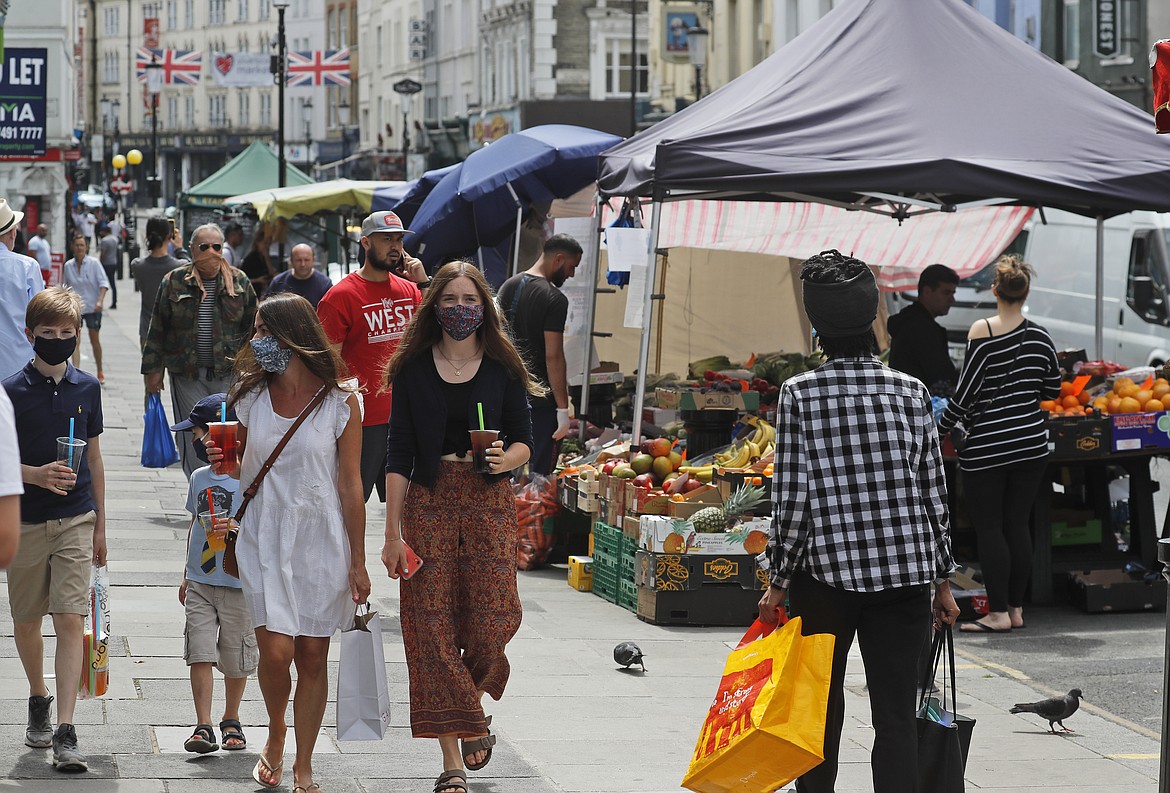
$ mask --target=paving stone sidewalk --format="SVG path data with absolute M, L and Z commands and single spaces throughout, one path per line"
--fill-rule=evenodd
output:
M 110 695 L 78 704 L 77 719 L 80 743 L 92 763 L 84 782 L 54 773 L 49 752 L 23 747 L 27 687 L 14 648 L 5 587 L 0 593 L 0 791 L 61 791 L 80 783 L 93 793 L 183 793 L 256 790 L 249 773 L 265 737 L 263 704 L 255 681 L 250 682 L 241 716 L 250 741 L 248 751 L 195 757 L 181 750 L 194 722 L 187 671 L 183 661 L 183 611 L 176 598 L 184 561 L 187 521 L 184 477 L 179 469 L 159 471 L 139 467 L 143 391 L 137 347 L 137 296 L 130 281 L 121 282 L 120 309 L 108 312 L 102 329 L 106 363 L 104 456 L 106 461 L 113 632 Z M 677 790 L 727 655 L 743 630 L 655 627 L 596 597 L 567 588 L 564 568 L 552 568 L 519 576 L 526 617 L 508 651 L 513 675 L 503 701 L 487 704 L 500 740 L 489 768 L 470 776 L 474 793 L 651 793 Z M 970 662 L 960 662 L 959 711 L 978 719 L 967 775 L 968 789 L 1003 793 L 1030 788 L 1055 793 L 1145 793 L 1156 790 L 1158 740 L 1089 710 L 1069 721 L 1077 734 L 1052 736 L 1036 717 L 1008 715 L 1010 705 L 1047 696 L 1020 675 Z M 407 723 L 407 677 L 397 620 L 397 584 L 388 579 L 378 561 L 384 511 L 375 498 L 368 506 L 367 550 L 375 604 L 381 612 L 393 717 L 387 738 L 377 743 L 336 742 L 332 693 L 314 763 L 319 779 L 329 793 L 430 791 L 440 766 L 436 743 L 410 739 Z M 848 713 L 838 793 L 870 791 L 868 760 L 872 737 L 860 660 L 855 651 L 848 678 Z M 611 659 L 614 644 L 636 640 L 647 654 L 647 674 L 620 671 Z M 331 691 L 335 687 L 338 645 L 334 642 L 330 658 Z M 216 704 L 222 706 L 223 687 L 217 681 Z

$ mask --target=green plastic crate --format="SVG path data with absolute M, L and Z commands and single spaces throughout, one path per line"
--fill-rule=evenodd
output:
M 618 602 L 618 578 L 616 569 L 607 565 L 598 565 L 595 555 L 593 567 L 593 593 L 614 604 Z
M 637 586 L 632 579 L 628 580 L 623 579 L 619 583 L 619 589 L 616 604 L 632 612 L 636 613 L 638 600 Z

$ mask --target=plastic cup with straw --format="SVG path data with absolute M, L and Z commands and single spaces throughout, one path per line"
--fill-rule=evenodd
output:
M 76 474 L 82 449 L 86 446 L 86 442 L 75 437 L 75 417 L 70 417 L 69 422 L 69 432 L 68 437 L 57 437 L 57 462 L 67 466 Z M 75 480 L 62 482 L 56 485 L 59 490 L 68 491 L 73 489 Z
M 214 524 L 216 517 L 212 490 L 209 486 L 206 490 L 208 505 L 208 511 L 200 513 L 199 520 L 205 531 L 208 549 L 216 553 L 223 552 L 226 548 L 225 537 L 220 533 L 215 532 Z
M 486 429 L 483 411 L 483 402 L 478 402 L 477 407 L 479 428 L 470 430 L 473 464 L 473 469 L 479 473 L 493 473 L 486 453 L 488 448 L 498 439 L 499 431 Z

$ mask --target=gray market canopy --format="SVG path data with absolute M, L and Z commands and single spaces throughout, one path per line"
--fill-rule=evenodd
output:
M 1170 136 L 1156 137 L 1151 117 L 1026 45 L 958 0 L 852 0 L 837 7 L 814 26 L 748 72 L 697 103 L 603 154 L 599 187 L 604 195 L 651 196 L 658 200 L 709 198 L 815 201 L 905 217 L 923 212 L 992 204 L 1050 206 L 1092 216 L 1139 210 L 1170 211 Z

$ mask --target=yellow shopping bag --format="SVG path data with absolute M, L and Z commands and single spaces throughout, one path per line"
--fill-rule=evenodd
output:
M 813 768 L 823 760 L 823 746 L 834 644 L 832 634 L 802 636 L 800 618 L 794 618 L 778 629 L 757 620 L 728 659 L 716 696 L 700 733 L 695 752 L 682 786 L 698 793 L 771 793 Z

